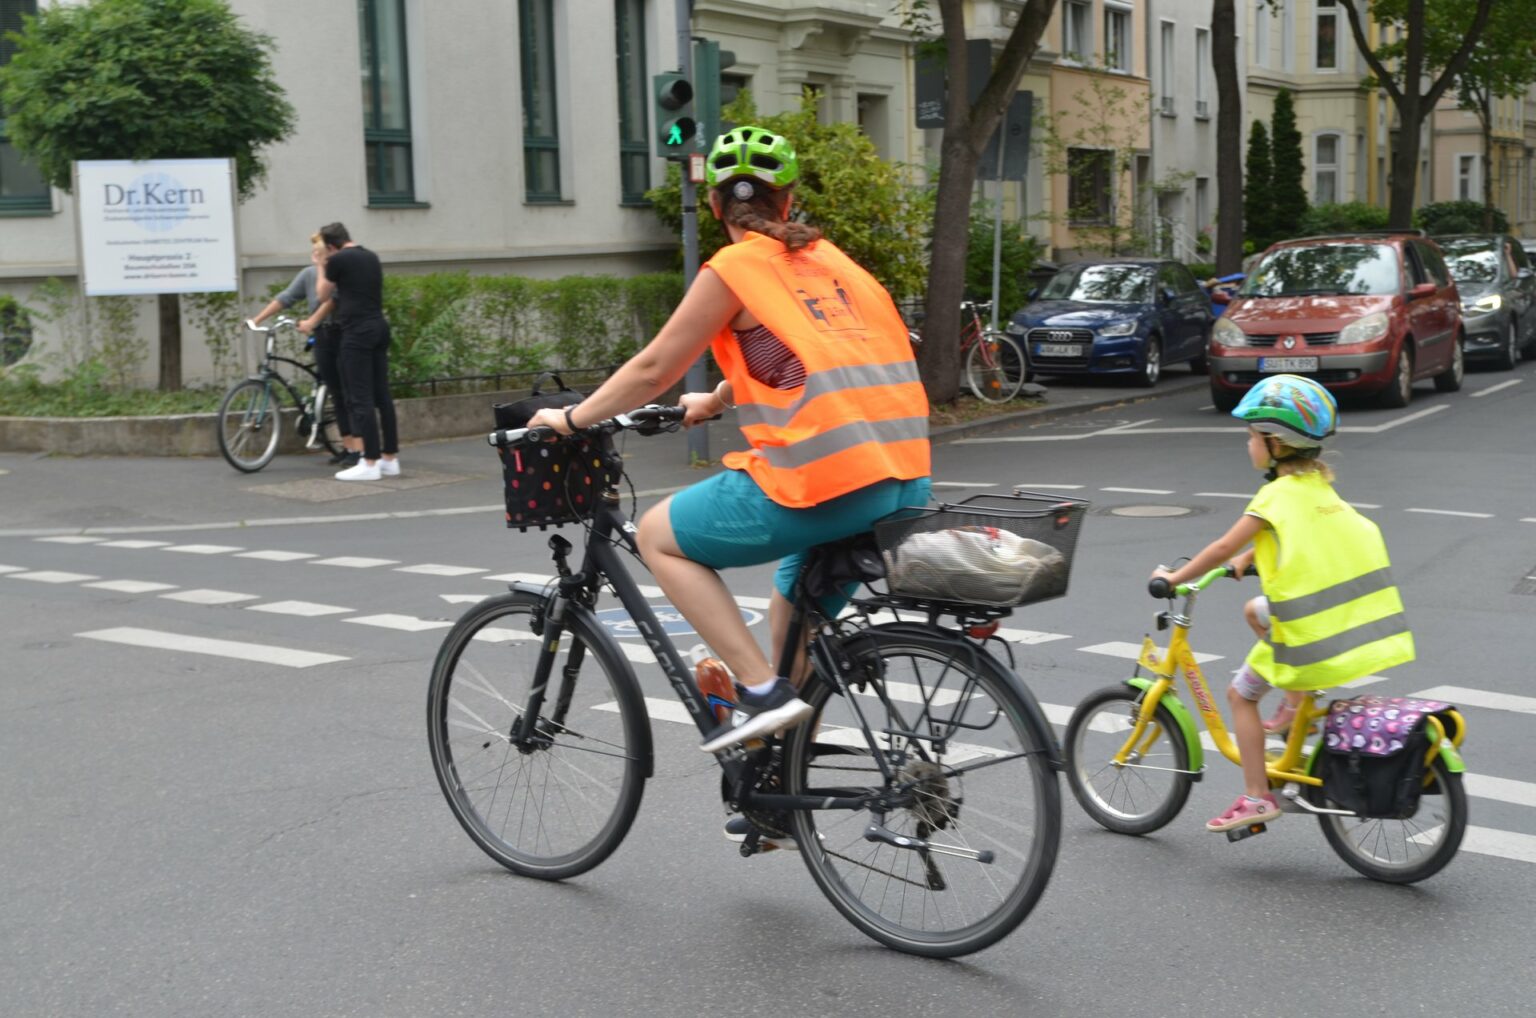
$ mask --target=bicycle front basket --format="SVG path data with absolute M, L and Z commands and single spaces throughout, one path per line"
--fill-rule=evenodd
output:
M 911 598 L 1010 608 L 1065 595 L 1079 529 L 1089 504 L 1083 500 L 1019 491 L 1012 495 L 978 495 L 958 504 L 901 511 L 874 524 L 875 539 L 887 566 L 887 579 L 891 594 Z

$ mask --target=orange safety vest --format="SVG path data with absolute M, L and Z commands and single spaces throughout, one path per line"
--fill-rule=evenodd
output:
M 924 478 L 930 474 L 927 402 L 905 326 L 887 291 L 870 275 L 830 242 L 821 239 L 793 253 L 776 240 L 750 231 L 743 240 L 720 249 L 708 264 L 754 316 L 800 359 L 807 375 L 803 386 L 781 390 L 752 379 L 732 330 L 727 325 L 713 341 L 713 353 L 736 398 L 739 422 L 752 450 L 727 454 L 722 461 L 728 468 L 746 470 L 773 501 L 789 508 L 811 507 L 884 480 Z

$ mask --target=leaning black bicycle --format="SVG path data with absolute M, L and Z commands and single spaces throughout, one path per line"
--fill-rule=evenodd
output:
M 1008 934 L 1031 912 L 1051 876 L 1060 838 L 1060 749 L 1042 710 L 1013 668 L 1010 645 L 996 635 L 1008 604 L 1065 592 L 1066 567 L 1086 503 L 1043 497 L 988 496 L 979 502 L 910 510 L 876 525 L 876 549 L 855 542 L 819 547 L 808 557 L 781 657 L 781 674 L 789 674 L 789 649 L 808 645 L 811 673 L 800 693 L 816 710 L 812 719 L 780 736 L 718 753 L 724 802 L 753 821 L 742 855 L 762 850 L 760 836 L 794 837 L 815 882 L 843 915 L 872 938 L 901 951 L 946 958 L 980 950 Z M 646 698 L 631 661 L 651 656 L 702 737 L 716 733 L 717 718 L 625 565 L 623 550 L 638 557 L 634 526 L 621 509 L 615 469 L 586 521 L 581 561 L 572 563 L 573 543 L 557 533 L 548 538 L 556 576 L 547 584 L 511 583 L 509 592 L 477 603 L 449 630 L 432 668 L 427 721 L 433 765 L 450 807 L 471 838 L 497 862 L 518 874 L 557 881 L 594 868 L 619 846 L 636 814 L 654 761 Z M 941 591 L 959 599 L 868 590 L 842 618 L 821 613 L 814 593 L 856 577 L 874 583 L 889 562 L 926 583 L 936 574 L 902 551 L 952 532 L 969 535 L 1045 526 L 1063 557 L 1026 593 L 1012 580 L 988 584 L 985 568 L 963 564 L 973 590 Z M 584 428 L 582 439 L 676 429 L 682 407 L 649 407 Z M 614 592 L 649 651 L 620 646 L 594 614 L 603 590 Z M 492 432 L 491 443 L 525 456 L 554 448 L 540 428 Z M 657 711 L 677 706 L 656 697 Z
M 295 326 L 293 318 L 279 317 L 268 327 L 248 327 L 264 338 L 264 355 L 257 373 L 234 384 L 225 394 L 218 413 L 218 445 L 223 456 L 235 469 L 248 473 L 262 470 L 276 456 L 283 433 L 285 409 L 291 407 L 291 425 L 304 440 L 306 449 L 324 448 L 333 455 L 342 451 L 333 395 L 320 378 L 315 366 L 277 354 L 277 339 L 282 332 Z M 281 371 L 280 364 L 295 370 L 295 381 L 290 381 Z

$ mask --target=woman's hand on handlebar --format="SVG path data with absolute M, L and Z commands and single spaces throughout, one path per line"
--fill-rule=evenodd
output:
M 567 423 L 564 408 L 545 408 L 536 412 L 525 426 L 529 429 L 540 428 L 550 429 L 559 436 L 566 436 L 573 433 Z
M 679 404 L 687 411 L 683 423 L 685 429 L 701 423 L 719 418 L 724 408 L 721 401 L 714 392 L 683 393 L 679 398 Z

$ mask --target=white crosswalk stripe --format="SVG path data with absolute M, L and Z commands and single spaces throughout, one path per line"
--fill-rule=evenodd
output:
M 1508 711 L 1525 714 L 1536 714 L 1536 698 L 1474 689 L 1452 685 L 1440 685 L 1410 694 L 1411 697 L 1450 702 L 1459 707 L 1470 706 Z
M 395 571 L 407 573 L 442 576 L 462 576 L 489 571 L 483 568 L 446 565 L 429 563 L 423 564 L 397 567 Z
M 1112 641 L 1078 648 L 1082 652 L 1105 655 L 1135 661 L 1140 659 L 1142 644 L 1119 641 Z M 1203 664 L 1213 661 L 1221 660 L 1223 656 L 1198 652 L 1193 655 L 1198 664 Z
M 175 589 L 175 585 L 144 580 L 120 579 L 86 583 L 86 587 L 133 594 L 149 593 Z
M 242 551 L 242 547 L 208 544 L 187 544 L 168 547 L 162 550 L 172 552 L 201 555 L 219 555 Z
M 171 542 L 143 539 L 123 539 L 101 543 L 100 547 L 106 547 L 130 549 L 145 549 L 169 547 Z
M 447 628 L 452 625 L 451 621 L 422 619 L 407 615 L 384 613 L 375 615 L 349 617 L 341 620 L 343 622 L 411 632 L 419 632 Z
M 353 609 L 349 608 L 295 600 L 284 600 L 265 604 L 248 606 L 247 610 L 258 611 L 277 614 L 304 616 L 308 617 L 351 613 Z
M 207 605 L 223 605 L 258 599 L 259 595 L 234 592 L 212 589 L 192 589 L 177 592 L 161 594 L 161 598 L 187 603 Z
M 337 556 L 329 558 L 315 559 L 307 564 L 360 569 L 377 567 L 398 564 L 398 560 L 357 556 Z
M 53 584 L 62 584 L 81 583 L 99 579 L 98 576 L 64 571 L 48 570 L 13 572 L 8 574 L 6 578 Z
M 101 542 L 106 539 L 99 537 L 80 535 L 66 535 L 37 538 L 38 541 L 48 543 L 73 544 L 87 544 Z
M 303 668 L 349 660 L 342 656 L 267 645 L 194 636 L 133 627 L 119 627 L 75 634 L 82 638 L 153 649 L 176 651 L 223 657 L 291 668 Z
M 276 550 L 253 550 L 239 553 L 233 557 L 267 561 L 286 562 L 316 558 L 316 554 L 310 553 Z

